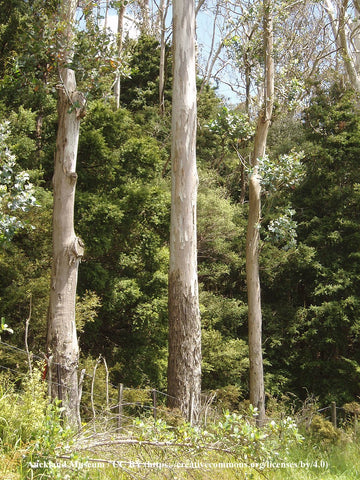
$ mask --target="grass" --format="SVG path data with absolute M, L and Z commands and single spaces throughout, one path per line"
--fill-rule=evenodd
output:
M 299 434 L 295 423 L 281 415 L 282 420 L 269 425 L 258 431 L 252 416 L 227 413 L 215 420 L 205 429 L 192 428 L 183 421 L 172 426 L 167 422 L 147 417 L 136 419 L 124 426 L 121 435 L 112 428 L 109 419 L 88 424 L 80 434 L 65 427 L 61 419 L 61 408 L 48 404 L 39 372 L 35 372 L 32 378 L 22 382 L 22 389 L 7 377 L 0 377 L 0 480 L 171 480 L 236 480 L 240 479 L 267 480 L 356 480 L 360 478 L 360 441 L 342 431 L 335 431 L 327 421 L 318 418 L 312 423 L 316 428 L 307 432 L 303 443 L 299 444 Z
M 109 459 L 118 462 L 113 466 L 103 463 L 97 463 L 87 460 L 86 454 L 79 463 L 84 466 L 88 463 L 89 467 L 86 476 L 82 469 L 71 473 L 70 480 L 99 480 L 140 479 L 145 478 L 151 480 L 173 479 L 184 480 L 214 480 L 220 478 L 224 480 L 250 479 L 257 480 L 280 480 L 284 479 L 295 480 L 341 480 L 356 480 L 360 478 L 359 458 L 360 449 L 358 444 L 332 447 L 329 450 L 317 451 L 312 447 L 292 449 L 283 468 L 262 468 L 261 463 L 256 469 L 243 467 L 225 468 L 225 464 L 239 465 L 240 460 L 234 456 L 211 452 L 201 451 L 197 453 L 180 451 L 172 451 L 154 448 L 148 448 L 144 446 L 116 449 L 106 452 L 98 452 L 102 455 L 92 453 L 91 458 Z M 186 468 L 182 464 L 188 464 L 192 462 L 195 468 Z M 65 473 L 69 469 L 64 469 L 62 479 L 66 479 Z M 222 464 L 222 468 L 217 468 L 215 464 Z M 71 465 L 71 460 L 67 460 L 68 467 Z M 322 462 L 326 464 L 325 468 L 321 468 Z M 124 463 L 133 460 L 134 464 Z M 139 461 L 143 466 L 136 466 Z M 160 463 L 158 468 L 153 464 Z M 145 465 L 148 461 L 152 465 Z M 318 467 L 314 466 L 318 461 Z M 33 477 L 36 478 L 36 470 Z
M 312 479 L 325 480 L 358 480 L 360 477 L 360 446 L 359 442 L 353 442 L 349 440 L 345 442 L 340 442 L 330 445 L 315 445 L 307 441 L 304 446 L 293 448 L 290 452 L 289 456 L 293 462 L 297 464 L 298 468 L 281 469 L 267 474 L 268 479 L 285 480 L 308 480 Z M 306 467 L 301 467 L 301 462 Z
M 280 452 L 282 457 L 277 466 L 276 460 L 261 462 L 252 469 L 253 460 L 244 460 L 234 455 L 222 452 L 193 447 L 165 447 L 145 444 L 146 443 L 127 446 L 121 445 L 111 445 L 111 439 L 101 436 L 97 447 L 88 449 L 80 449 L 79 455 L 60 460 L 70 468 L 61 469 L 63 480 L 129 480 L 133 479 L 164 480 L 170 479 L 185 480 L 214 480 L 220 478 L 224 480 L 252 479 L 257 480 L 336 480 L 356 480 L 360 478 L 360 444 L 349 440 L 345 443 L 316 443 L 307 438 L 302 445 L 293 445 L 285 456 L 284 452 Z M 56 478 L 51 476 L 40 477 L 40 473 L 33 469 L 33 478 Z M 234 466 L 226 469 L 226 464 Z M 113 466 L 106 462 L 114 462 Z M 18 477 L 22 480 L 27 477 Z M 241 465 L 247 463 L 248 467 Z

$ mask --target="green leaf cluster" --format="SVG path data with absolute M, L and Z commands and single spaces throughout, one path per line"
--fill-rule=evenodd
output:
M 317 90 L 309 107 L 304 114 L 303 129 L 306 138 L 302 145 L 305 173 L 300 184 L 294 189 L 290 197 L 292 206 L 296 213 L 292 216 L 298 225 L 297 230 L 298 247 L 279 259 L 277 270 L 270 271 L 272 262 L 267 256 L 265 281 L 263 287 L 265 310 L 265 336 L 269 338 L 272 349 L 267 352 L 271 364 L 270 371 L 283 371 L 288 379 L 287 389 L 300 394 L 304 387 L 325 402 L 333 400 L 342 403 L 354 398 L 358 377 L 358 367 L 360 359 L 358 355 L 358 329 L 359 303 L 357 297 L 359 274 L 356 258 L 359 242 L 359 216 L 357 186 L 359 179 L 358 159 L 359 151 L 359 116 L 354 93 L 333 86 L 327 91 Z

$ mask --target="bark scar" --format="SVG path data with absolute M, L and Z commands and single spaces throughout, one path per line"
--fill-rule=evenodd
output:
M 82 258 L 84 254 L 84 243 L 81 238 L 77 237 L 75 237 L 75 238 L 71 245 L 68 247 L 69 263 L 70 266 L 76 263 L 80 263 Z
M 74 109 L 75 107 L 76 118 L 79 119 L 84 118 L 86 114 L 86 99 L 84 95 L 80 92 L 76 91 L 72 93 L 71 98 L 71 102 L 73 106 Z

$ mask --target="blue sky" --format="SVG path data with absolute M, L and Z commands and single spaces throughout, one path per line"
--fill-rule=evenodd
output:
M 198 59 L 200 69 L 204 69 L 210 50 L 212 38 L 213 26 L 213 19 L 210 12 L 207 10 L 201 10 L 197 17 L 197 37 L 199 48 L 199 54 Z M 240 102 L 240 97 L 233 92 L 230 87 L 223 83 L 219 82 L 217 92 L 225 99 L 226 103 L 232 104 L 236 104 Z M 117 26 L 117 14 L 115 10 L 109 10 L 108 25 L 112 31 L 116 32 Z M 137 31 L 133 22 L 126 17 L 125 22 L 127 31 L 129 32 L 131 36 L 136 37 Z M 231 69 L 227 69 L 222 73 L 225 83 L 231 83 Z M 216 48 L 216 42 L 219 42 L 220 34 L 218 27 L 215 39 L 215 50 Z M 171 21 L 171 7 L 168 13 L 167 24 L 170 25 Z M 131 18 L 131 11 L 126 11 L 126 16 Z

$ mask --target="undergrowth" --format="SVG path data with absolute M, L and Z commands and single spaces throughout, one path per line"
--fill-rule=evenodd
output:
M 330 480 L 339 479 L 354 480 L 360 478 L 360 445 L 351 434 L 340 431 L 333 431 L 325 421 L 315 417 L 312 425 L 304 424 L 302 435 L 293 419 L 281 413 L 259 430 L 256 424 L 256 410 L 249 409 L 242 413 L 225 412 L 222 416 L 204 426 L 191 426 L 183 421 L 169 422 L 169 415 L 156 421 L 150 416 L 135 418 L 118 430 L 107 421 L 98 419 L 84 426 L 80 433 L 67 428 L 61 417 L 62 410 L 59 405 L 49 404 L 39 370 L 34 369 L 34 373 L 21 381 L 12 381 L 8 375 L 0 374 L 0 480 L 86 480 L 155 479 L 216 479 L 220 477 L 224 480 L 247 479 L 289 479 L 300 480 L 317 479 Z

